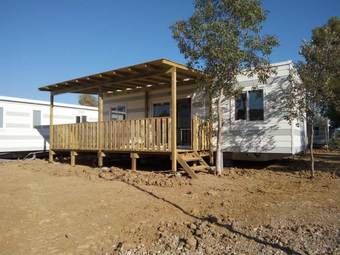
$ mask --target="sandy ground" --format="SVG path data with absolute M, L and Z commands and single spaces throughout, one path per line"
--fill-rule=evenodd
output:
M 43 160 L 0 162 L 0 254 L 193 254 L 340 254 L 340 153 L 323 153 L 318 156 L 317 168 L 322 169 L 313 180 L 308 179 L 307 164 L 304 159 L 287 160 L 266 165 L 258 164 L 226 168 L 222 177 L 201 173 L 198 180 L 191 180 L 185 177 L 174 177 L 168 174 L 145 172 L 132 173 L 114 167 L 101 170 L 87 166 L 71 167 L 67 164 L 56 163 L 50 164 Z

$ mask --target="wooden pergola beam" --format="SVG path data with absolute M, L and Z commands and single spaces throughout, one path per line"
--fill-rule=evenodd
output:
M 103 134 L 103 123 L 102 123 L 104 119 L 103 98 L 104 95 L 101 87 L 99 87 L 98 90 L 98 112 L 97 131 L 97 136 L 98 154 L 98 167 L 102 167 L 103 165 L 103 157 L 102 146 L 103 140 L 102 142 Z
M 171 153 L 172 167 L 172 171 L 175 173 L 177 170 L 177 84 L 176 67 L 173 67 L 171 71 Z
M 54 154 L 53 147 L 54 133 L 53 133 L 54 115 L 54 94 L 52 91 L 50 94 L 50 121 L 49 119 L 50 124 L 50 128 L 49 145 L 49 162 L 51 163 L 53 162 L 53 158 Z
M 159 71 L 157 72 L 151 72 L 134 75 L 126 76 L 129 78 L 126 78 L 110 82 L 105 82 L 105 84 L 100 85 L 100 82 L 94 82 L 96 83 L 91 82 L 91 80 L 86 83 L 86 85 L 82 82 L 78 82 L 76 86 L 74 86 L 54 91 L 55 94 L 61 94 L 71 92 L 80 92 L 84 90 L 94 89 L 99 86 L 106 87 L 113 86 L 117 85 L 118 86 L 125 83 L 134 81 L 137 82 L 141 79 L 150 77 L 155 76 L 158 74 L 160 74 Z M 163 70 L 164 73 L 168 70 Z

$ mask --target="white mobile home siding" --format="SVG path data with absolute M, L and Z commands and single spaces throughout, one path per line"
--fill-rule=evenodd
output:
M 111 108 L 120 105 L 125 105 L 127 112 L 127 119 L 137 119 L 146 117 L 145 114 L 145 91 L 140 91 L 142 92 L 136 93 L 137 92 L 125 93 L 117 92 L 111 95 L 109 94 L 104 97 L 104 116 L 105 120 L 110 120 L 110 112 Z M 205 98 L 201 98 L 196 88 L 196 86 L 192 85 L 187 85 L 183 86 L 177 86 L 177 99 L 187 98 L 191 98 L 192 110 L 192 115 L 196 114 L 203 118 L 205 118 L 207 114 L 207 107 L 205 107 Z M 156 103 L 171 102 L 171 90 L 168 85 L 168 87 L 150 91 L 148 96 L 149 100 L 148 109 L 148 116 L 152 118 L 153 112 L 153 105 Z
M 29 151 L 37 151 L 49 149 L 49 121 L 50 113 L 49 102 L 34 100 L 29 100 L 20 98 L 6 97 L 0 97 L 0 109 L 2 109 L 2 121 L 0 118 L 0 153 L 6 152 Z M 54 112 L 54 124 L 76 123 L 76 116 L 87 116 L 87 121 L 97 121 L 98 111 L 97 113 L 97 108 L 67 104 L 61 104 L 55 103 Z M 41 124 L 38 126 L 34 126 L 33 122 Z
M 264 101 L 264 120 L 253 121 L 247 120 L 235 120 L 235 100 L 226 100 L 224 107 L 226 113 L 224 117 L 226 121 L 223 130 L 223 152 L 230 152 L 235 154 L 240 153 L 267 154 L 295 154 L 305 150 L 306 142 L 306 126 L 304 122 L 297 124 L 295 119 L 290 126 L 288 121 L 284 119 L 285 114 L 285 110 L 280 102 L 283 94 L 286 93 L 285 88 L 289 82 L 287 79 L 293 64 L 290 61 L 272 65 L 276 67 L 277 74 L 269 79 L 266 84 L 262 84 L 255 78 L 251 78 L 240 76 L 238 80 L 243 92 L 248 92 L 254 90 L 262 89 Z M 242 159 L 242 157 L 237 158 Z

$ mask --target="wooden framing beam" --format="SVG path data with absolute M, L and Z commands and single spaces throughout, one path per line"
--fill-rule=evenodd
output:
M 144 78 L 147 78 L 158 75 L 167 71 L 167 69 L 163 69 L 161 70 L 152 72 L 142 73 L 126 76 L 126 78 L 122 78 L 117 80 L 113 80 L 112 82 L 107 82 L 103 83 L 97 82 L 99 81 L 93 83 L 91 80 L 87 81 L 86 84 L 80 82 L 75 86 L 70 87 L 68 88 L 64 88 L 59 90 L 55 90 L 54 94 L 61 94 L 71 92 L 80 92 L 85 90 L 94 89 L 98 88 L 98 86 L 104 87 L 108 87 L 108 89 L 115 89 L 114 86 L 117 85 L 121 85 L 128 82 L 137 81 Z M 109 87 L 112 86 L 111 88 Z
M 177 86 L 176 67 L 173 67 L 171 71 L 171 153 L 172 167 L 172 171 L 175 172 L 177 171 L 177 90 Z
M 104 118 L 103 113 L 104 115 L 103 106 L 103 96 L 104 96 L 103 92 L 101 88 L 98 88 L 98 113 L 97 130 L 98 156 L 98 167 L 102 167 L 103 165 L 103 161 L 102 144 L 103 140 L 102 142 L 103 133 L 102 135 L 103 129 L 103 120 Z
M 53 161 L 53 157 L 55 153 L 54 154 L 53 147 L 54 133 L 53 133 L 54 115 L 54 95 L 52 91 L 50 94 L 50 128 L 49 145 L 49 162 L 52 163 Z

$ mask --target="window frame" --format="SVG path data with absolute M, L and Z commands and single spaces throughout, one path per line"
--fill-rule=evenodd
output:
M 42 110 L 33 109 L 32 112 L 32 128 L 36 128 L 42 125 Z M 39 123 L 37 126 L 34 122 L 35 118 L 35 113 L 36 113 L 39 112 Z
M 1 106 L 0 109 L 1 113 L 0 124 L 0 129 L 4 128 L 5 126 L 5 111 L 4 107 Z
M 158 117 L 160 116 L 156 116 L 154 115 L 155 105 L 163 105 L 168 104 L 169 106 L 169 116 L 162 116 L 165 117 L 170 117 L 171 115 L 171 105 L 169 101 L 155 101 L 157 102 L 152 102 L 152 110 L 151 108 L 152 112 L 151 113 L 152 117 Z
M 247 93 L 248 97 L 247 102 L 247 106 L 248 110 L 247 108 L 248 114 L 246 115 L 248 115 L 247 117 L 248 121 L 254 122 L 255 121 L 264 121 L 265 118 L 264 113 L 265 109 L 264 96 L 264 89 L 260 88 L 256 88 L 258 89 L 249 90 Z M 263 110 L 262 111 L 262 119 L 250 119 L 250 93 L 252 92 L 256 92 L 259 91 L 262 93 L 262 109 L 259 110 Z M 252 109 L 254 110 L 258 110 L 258 109 Z
M 265 89 L 263 88 L 255 88 L 257 89 L 253 89 L 242 91 L 242 93 L 240 96 L 243 94 L 247 95 L 246 96 L 246 98 L 245 103 L 246 101 L 245 118 L 243 119 L 237 119 L 236 106 L 236 102 L 238 98 L 235 98 L 234 101 L 234 120 L 237 121 L 248 121 L 253 123 L 256 122 L 263 122 L 265 119 Z M 259 91 L 257 90 L 262 91 L 262 95 L 263 113 L 263 119 L 259 120 L 250 120 L 250 102 L 249 104 L 250 95 L 249 97 L 250 92 Z
M 116 119 L 112 118 L 112 114 L 120 115 L 124 117 L 123 118 L 122 120 L 127 120 L 127 105 L 125 104 L 116 104 L 110 107 L 110 117 L 109 115 L 110 120 L 119 120 L 121 119 Z M 120 107 L 122 107 L 126 110 L 124 111 L 120 111 L 116 110 Z
M 247 112 L 248 103 L 247 102 L 248 96 L 248 92 L 246 91 L 247 92 L 242 92 L 237 99 L 236 97 L 234 102 L 235 104 L 235 120 L 247 120 L 248 113 Z M 244 118 L 238 118 L 237 102 L 240 98 L 241 100 L 243 96 L 245 96 L 245 100 L 243 100 L 244 106 Z
M 76 118 L 75 123 L 77 124 L 89 122 L 87 120 L 87 118 L 89 116 L 85 115 L 77 115 L 75 116 Z M 85 116 L 85 120 L 84 122 L 84 118 Z

